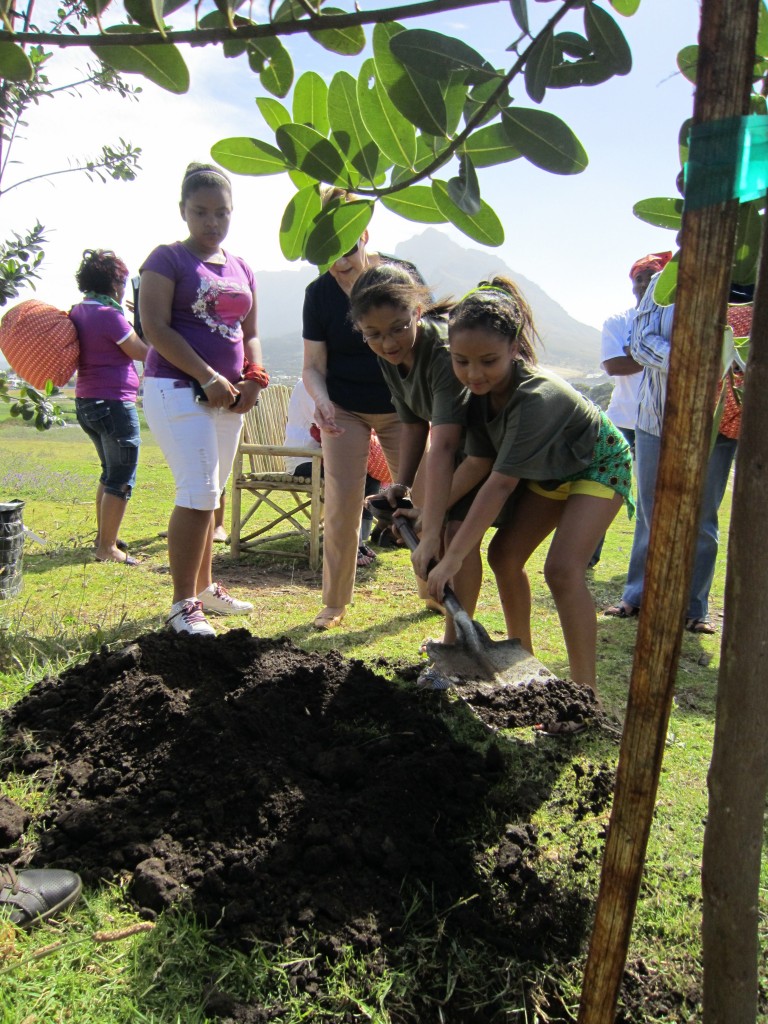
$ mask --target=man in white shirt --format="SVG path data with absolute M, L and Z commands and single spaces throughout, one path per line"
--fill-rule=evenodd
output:
M 604 323 L 602 330 L 601 351 L 601 364 L 606 373 L 614 379 L 614 387 L 606 414 L 628 440 L 634 456 L 635 429 L 638 407 L 638 392 L 641 380 L 643 366 L 635 361 L 629 353 L 629 344 L 632 325 L 639 304 L 645 294 L 652 276 L 663 268 L 672 256 L 671 252 L 649 254 L 639 259 L 632 265 L 629 274 L 635 299 L 635 306 L 609 317 Z M 594 567 L 600 559 L 603 543 L 602 539 L 589 563 L 590 567 Z

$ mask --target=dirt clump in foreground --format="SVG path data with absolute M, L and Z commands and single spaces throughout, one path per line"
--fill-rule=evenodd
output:
M 212 927 L 218 943 L 293 943 L 309 932 L 322 956 L 311 961 L 296 985 L 322 989 L 323 971 L 350 944 L 359 954 L 394 953 L 403 942 L 404 906 L 415 892 L 428 895 L 431 918 L 445 913 L 445 928 L 464 943 L 484 942 L 495 954 L 551 963 L 576 956 L 585 939 L 591 902 L 583 892 L 560 887 L 540 868 L 537 831 L 530 816 L 550 793 L 573 750 L 571 739 L 518 743 L 492 732 L 556 718 L 594 717 L 591 692 L 559 680 L 496 693 L 493 699 L 462 687 L 463 700 L 389 681 L 357 661 L 302 651 L 287 640 L 261 640 L 241 628 L 213 639 L 149 633 L 114 653 L 105 650 L 56 679 L 46 679 L 1 718 L 12 756 L 4 769 L 34 773 L 54 788 L 33 863 L 72 867 L 89 883 L 129 876 L 129 896 L 149 919 L 181 899 Z M 604 766 L 587 773 L 578 765 L 577 781 L 581 814 L 604 812 L 611 798 L 612 772 Z M 232 1021 L 273 1019 L 273 1010 L 212 1001 L 209 1011 Z M 1 819 L 17 820 L 7 807 Z

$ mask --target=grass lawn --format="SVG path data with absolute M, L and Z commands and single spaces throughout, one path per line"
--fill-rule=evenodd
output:
M 292 951 L 265 947 L 246 951 L 226 947 L 182 909 L 163 914 L 151 930 L 145 930 L 119 884 L 87 889 L 81 902 L 61 920 L 22 934 L 8 927 L 0 932 L 0 1024 L 39 1024 L 62 1021 L 104 1024 L 136 1022 L 206 1024 L 203 993 L 216 985 L 280 1008 L 279 1014 L 238 1020 L 408 1022 L 408 975 L 404 967 L 351 961 L 339 968 L 320 1000 L 303 997 L 290 986 Z M 26 541 L 21 595 L 0 601 L 0 707 L 11 707 L 39 678 L 56 675 L 103 648 L 115 649 L 139 635 L 161 629 L 170 605 L 171 585 L 162 537 L 173 502 L 172 479 L 150 434 L 144 431 L 138 482 L 120 533 L 142 565 L 135 569 L 95 563 L 92 553 L 96 464 L 91 444 L 76 426 L 40 434 L 5 418 L 0 421 L 0 500 L 24 499 L 24 524 L 46 541 L 45 546 Z M 700 984 L 700 859 L 707 805 L 706 778 L 711 750 L 720 638 L 684 634 L 675 703 L 630 954 L 631 962 L 644 965 L 651 988 L 662 982 L 692 999 L 644 1019 L 668 1023 L 698 1020 L 695 991 Z M 336 650 L 396 679 L 398 666 L 415 665 L 423 638 L 439 634 L 440 621 L 419 605 L 406 551 L 385 551 L 358 579 L 354 601 L 340 630 L 320 634 L 309 625 L 321 604 L 319 578 L 304 563 L 246 556 L 234 563 L 225 545 L 216 548 L 214 571 L 236 595 L 255 603 L 248 629 L 264 638 L 288 637 L 301 648 L 323 654 Z M 619 746 L 609 734 L 596 730 L 570 745 L 568 763 L 535 813 L 542 849 L 555 878 L 577 880 L 591 900 L 596 896 L 599 860 L 576 867 L 578 849 L 600 849 L 608 812 L 580 817 L 570 814 L 575 774 L 615 765 Z M 503 1012 L 494 1017 L 453 1012 L 451 971 L 447 975 L 445 1006 L 434 1006 L 434 1022 L 567 1020 L 577 1004 L 584 949 L 577 958 L 543 967 L 508 963 L 464 965 L 462 978 L 493 978 L 497 993 L 500 971 L 512 979 Z M 624 717 L 637 621 L 598 618 L 598 683 L 605 710 L 619 723 Z M 559 676 L 567 677 L 567 661 L 555 609 L 542 577 L 542 550 L 532 564 L 535 654 Z M 610 530 L 599 565 L 589 575 L 597 610 L 620 597 L 632 540 L 632 527 L 623 513 Z M 7 795 L 35 816 L 45 808 L 46 791 L 20 777 L 8 779 Z M 492 584 L 486 578 L 476 616 L 496 639 L 503 635 L 503 621 Z M 725 561 L 720 558 L 712 592 L 713 621 L 721 625 Z M 540 987 L 555 985 L 562 996 L 558 1015 L 530 998 Z M 763 876 L 762 950 L 768 975 L 768 866 Z M 432 954 L 417 935 L 412 950 L 414 962 Z M 722 508 L 721 533 L 728 533 L 730 492 Z M 33 825 L 22 841 L 32 848 L 37 838 Z M 223 629 L 244 624 L 234 619 L 218 621 Z M 457 947 L 452 963 L 461 962 L 463 951 Z

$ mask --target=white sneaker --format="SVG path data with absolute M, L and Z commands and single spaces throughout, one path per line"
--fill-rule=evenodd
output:
M 238 600 L 231 596 L 225 587 L 221 583 L 215 582 L 197 596 L 197 600 L 202 604 L 202 608 L 207 612 L 215 614 L 228 615 L 249 614 L 253 609 L 253 604 L 248 602 Z
M 205 617 L 202 604 L 199 600 L 189 599 L 177 602 L 172 606 L 170 615 L 166 621 L 166 626 L 175 632 L 199 635 L 216 636 L 215 632 Z

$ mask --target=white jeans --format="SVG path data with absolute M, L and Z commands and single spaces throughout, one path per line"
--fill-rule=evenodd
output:
M 186 509 L 212 510 L 218 507 L 220 495 L 230 474 L 241 434 L 243 421 L 240 414 L 220 409 L 210 409 L 203 403 L 195 403 L 192 387 L 179 387 L 174 380 L 167 378 L 145 378 L 143 404 L 146 421 L 172 472 L 176 488 L 175 504 Z

